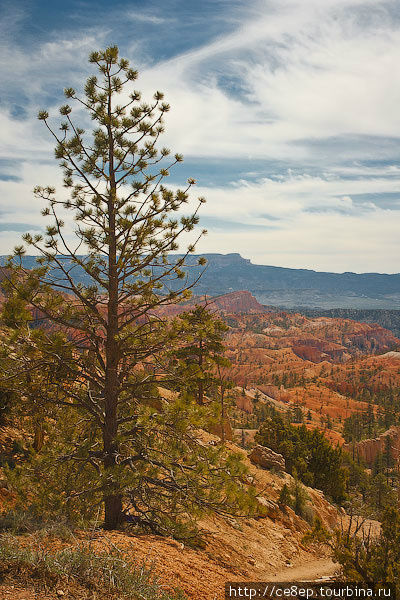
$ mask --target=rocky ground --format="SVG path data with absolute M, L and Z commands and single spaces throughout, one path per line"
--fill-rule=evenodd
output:
M 308 523 L 299 517 L 289 508 L 281 510 L 276 502 L 283 484 L 292 480 L 287 473 L 278 474 L 255 466 L 246 458 L 249 469 L 249 480 L 254 482 L 259 492 L 261 501 L 267 509 L 267 516 L 255 519 L 245 518 L 206 518 L 200 524 L 204 534 L 204 548 L 191 548 L 177 541 L 152 535 L 132 535 L 126 532 L 82 532 L 68 545 L 89 543 L 100 551 L 108 547 L 117 547 L 125 554 L 139 563 L 152 564 L 163 585 L 169 588 L 181 588 L 188 597 L 198 600 L 223 599 L 225 581 L 260 581 L 281 578 L 286 574 L 291 577 L 292 569 L 300 569 L 303 574 L 315 576 L 332 574 L 335 568 L 323 550 L 303 544 L 302 537 L 309 528 Z M 46 593 L 31 586 L 35 581 L 25 581 L 27 587 L 22 587 L 23 579 L 0 582 L 0 599 L 24 600 L 61 598 L 82 600 L 86 598 L 75 589 L 61 589 Z M 321 517 L 327 527 L 334 527 L 340 521 L 341 515 L 336 508 L 329 504 L 321 492 L 306 488 L 314 514 Z M 47 550 L 64 548 L 65 542 L 50 539 L 39 543 L 48 545 Z M 21 544 L 36 544 L 35 536 L 21 536 Z M 231 449 L 246 455 L 246 451 L 232 445 Z

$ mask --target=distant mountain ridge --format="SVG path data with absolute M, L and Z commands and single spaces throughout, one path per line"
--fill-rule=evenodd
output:
M 400 309 L 400 273 L 394 274 L 365 273 L 361 274 L 346 272 L 341 274 L 303 269 L 296 269 L 254 264 L 237 253 L 229 254 L 202 254 L 209 262 L 194 291 L 196 295 L 205 294 L 212 296 L 221 295 L 230 292 L 244 290 L 250 291 L 260 303 L 289 308 L 315 308 L 328 309 L 332 308 L 385 309 Z M 193 281 L 203 268 L 196 265 L 198 255 L 191 255 L 188 260 L 188 280 Z M 74 277 L 78 280 L 87 283 L 89 277 L 80 269 L 76 269 Z M 25 256 L 24 265 L 28 268 L 35 266 L 35 256 Z M 4 264 L 6 257 L 0 256 L 0 264 Z M 180 255 L 170 255 L 175 259 Z

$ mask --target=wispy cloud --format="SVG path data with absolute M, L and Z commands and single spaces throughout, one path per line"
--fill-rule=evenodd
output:
M 156 14 L 143 13 L 139 11 L 129 11 L 124 14 L 126 19 L 136 22 L 147 23 L 153 25 L 162 25 L 174 23 L 176 20 L 175 18 L 160 16 L 154 15 Z
M 191 155 L 287 157 L 293 160 L 316 160 L 313 141 L 347 136 L 400 136 L 400 120 L 397 108 L 400 100 L 400 83 L 392 78 L 400 58 L 400 30 L 395 28 L 385 2 L 281 2 L 279 11 L 271 13 L 265 9 L 265 3 L 256 3 L 247 20 L 235 32 L 221 37 L 210 44 L 156 65 L 143 74 L 143 81 L 148 89 L 155 80 L 167 92 L 173 108 L 169 121 L 170 138 L 177 140 L 185 152 Z M 233 94 L 220 83 L 222 75 L 241 81 L 242 94 Z M 361 14 L 369 14 L 368 18 L 360 19 Z
M 239 252 L 260 262 L 288 266 L 338 270 L 397 271 L 400 182 L 400 81 L 396 76 L 400 59 L 400 13 L 390 0 L 257 0 L 249 4 L 243 0 L 206 2 L 202 7 L 191 1 L 155 1 L 147 9 L 102 4 L 102 20 L 74 21 L 74 30 L 59 26 L 31 47 L 16 42 L 35 15 L 19 8 L 8 11 L 7 22 L 0 21 L 2 89 L 0 104 L 1 159 L 9 162 L 0 171 L 2 202 L 8 210 L 7 221 L 18 223 L 27 219 L 39 228 L 41 218 L 31 199 L 31 188 L 38 183 L 60 184 L 60 175 L 52 160 L 52 142 L 35 117 L 38 108 L 48 106 L 54 113 L 61 100 L 61 89 L 68 84 L 79 87 L 89 70 L 85 58 L 91 49 L 118 42 L 143 69 L 137 86 L 149 98 L 156 89 L 162 89 L 171 105 L 164 143 L 187 156 L 196 178 L 196 163 L 200 172 L 198 193 L 209 198 L 202 215 L 210 233 L 200 248 L 204 251 Z M 0 252 L 8 252 L 16 240 L 3 230 L 0 239 Z

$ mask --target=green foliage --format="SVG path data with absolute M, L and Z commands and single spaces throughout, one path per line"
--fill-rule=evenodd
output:
M 355 527 L 336 531 L 335 539 L 331 544 L 334 554 L 334 559 L 341 564 L 343 574 L 346 580 L 358 582 L 368 582 L 372 581 L 392 583 L 398 586 L 400 579 L 400 515 L 396 508 L 392 507 L 385 510 L 383 517 L 381 531 L 379 535 L 374 534 L 370 529 L 360 523 Z
M 366 438 L 372 437 L 378 433 L 378 428 L 375 422 L 375 417 L 370 403 L 369 402 L 367 411 L 359 413 L 355 413 L 344 419 L 343 436 L 347 442 L 356 441 Z
M 207 408 L 194 405 L 190 399 L 180 397 L 174 402 L 170 401 L 161 413 L 145 410 L 139 423 L 151 422 L 152 427 L 143 427 L 144 435 L 139 438 L 139 445 L 135 450 L 146 457 L 143 461 L 137 461 L 130 477 L 132 482 L 128 491 L 129 500 L 142 524 L 159 533 L 173 532 L 175 537 L 182 537 L 176 527 L 185 524 L 192 528 L 195 526 L 193 518 L 207 512 L 222 514 L 250 514 L 257 510 L 256 493 L 254 487 L 244 488 L 240 482 L 247 471 L 240 456 L 227 451 L 223 445 L 214 445 L 203 442 L 201 438 L 203 434 L 193 427 L 202 423 L 207 416 Z M 163 457 L 162 464 L 159 457 Z
M 303 423 L 304 421 L 304 416 L 302 408 L 299 405 L 295 404 L 292 409 L 291 409 L 289 418 L 291 423 Z
M 318 516 L 314 518 L 313 528 L 304 535 L 302 539 L 302 543 L 309 544 L 307 543 L 320 544 L 326 544 L 332 539 L 332 534 L 326 529 L 321 520 Z
M 32 447 L 27 457 L 4 470 L 10 487 L 16 494 L 16 509 L 20 514 L 28 510 L 33 520 L 42 521 L 57 518 L 64 521 L 81 525 L 99 514 L 101 499 L 100 489 L 98 480 L 98 471 L 86 454 L 89 450 L 89 439 L 94 440 L 93 434 L 89 431 L 88 424 L 83 421 L 79 422 L 80 418 L 71 407 L 59 411 L 57 420 L 49 420 L 46 424 L 46 442 L 38 453 Z M 79 447 L 79 456 L 76 461 L 71 461 L 70 457 Z M 84 468 L 87 462 L 90 468 Z M 90 502 L 86 501 L 90 495 Z
M 267 401 L 265 402 L 259 401 L 255 404 L 252 415 L 234 407 L 231 411 L 231 422 L 233 427 L 238 428 L 258 429 L 268 417 L 272 417 L 277 414 L 277 410 L 273 404 Z
M 9 292 L 8 300 L 4 304 L 0 316 L 2 323 L 6 326 L 14 329 L 26 325 L 26 322 L 32 319 L 32 315 L 28 310 L 26 306 L 26 301 L 22 298 L 12 294 L 12 288 L 10 284 L 7 284 L 7 278 L 2 283 L 3 289 Z
M 241 457 L 226 450 L 223 445 L 215 446 L 202 441 L 202 434 L 198 429 L 208 417 L 207 407 L 201 407 L 192 402 L 190 397 L 177 396 L 175 400 L 162 401 L 162 411 L 143 405 L 138 408 L 137 422 L 138 434 L 133 438 L 121 438 L 120 446 L 121 462 L 110 472 L 104 470 L 100 453 L 96 449 L 101 447 L 101 431 L 93 429 L 93 424 L 83 419 L 71 408 L 63 408 L 57 420 L 48 424 L 46 442 L 40 452 L 31 451 L 29 457 L 17 465 L 4 470 L 10 486 L 16 493 L 18 501 L 16 508 L 20 512 L 28 508 L 34 520 L 53 519 L 57 514 L 61 520 L 81 525 L 100 517 L 103 487 L 110 484 L 109 477 L 114 479 L 122 493 L 127 523 L 155 533 L 172 535 L 176 538 L 197 538 L 196 519 L 204 513 L 247 515 L 257 514 L 258 506 L 255 488 L 241 485 L 247 470 Z
M 295 474 L 294 480 L 289 487 L 289 492 L 291 500 L 289 504 L 294 509 L 295 513 L 312 525 L 314 522 L 315 514 L 314 516 L 314 511 L 310 502 L 310 499 L 304 487 L 299 480 Z
M 300 516 L 304 516 L 305 512 L 306 505 L 308 498 L 308 496 L 304 488 L 299 481 L 296 476 L 295 479 L 289 490 L 291 495 L 293 496 L 293 511 Z
M 290 485 L 284 484 L 281 490 L 278 502 L 282 507 L 289 506 L 294 510 L 296 514 L 307 521 L 311 524 L 314 522 L 314 512 L 309 502 L 309 497 L 304 487 L 296 477 Z
M 223 341 L 224 336 L 228 329 L 227 325 L 213 314 L 208 307 L 199 305 L 189 312 L 182 313 L 176 320 L 175 325 L 178 329 L 181 342 L 180 347 L 172 350 L 169 357 L 174 389 L 191 394 L 200 405 L 204 403 L 205 397 L 218 382 L 218 374 L 216 368 L 229 366 L 229 361 L 223 357 L 224 348 Z
M 14 439 L 11 445 L 2 449 L 0 453 L 0 467 L 6 468 L 8 467 L 12 469 L 15 468 L 16 464 L 22 460 L 24 460 L 29 452 L 24 444 L 21 440 Z
M 378 454 L 377 459 L 374 464 L 374 468 L 370 471 L 366 469 L 366 465 L 362 462 L 353 460 L 350 454 L 343 452 L 342 457 L 342 462 L 347 475 L 347 483 L 348 501 L 350 510 L 366 517 L 381 520 L 382 515 L 387 508 L 396 505 L 397 501 L 397 475 L 394 469 L 386 469 L 383 461 L 382 454 Z
M 378 517 L 386 507 L 395 505 L 397 501 L 397 495 L 395 491 L 387 482 L 386 478 L 383 473 L 379 473 L 370 477 L 369 486 L 367 492 L 367 500 L 368 502 L 376 512 Z
M 346 477 L 347 491 L 359 491 L 362 493 L 365 501 L 365 496 L 369 483 L 370 476 L 366 471 L 366 467 L 364 463 L 357 462 L 353 460 L 350 454 L 346 452 L 343 452 L 341 457 L 343 466 L 346 472 Z
M 340 449 L 333 448 L 323 434 L 316 430 L 309 431 L 305 426 L 295 427 L 286 423 L 280 415 L 275 415 L 265 420 L 256 436 L 257 442 L 270 448 L 276 452 L 280 453 L 285 457 L 287 469 L 291 474 L 296 473 L 301 481 L 305 484 L 322 490 L 334 500 L 339 503 L 343 502 L 345 498 L 345 472 L 341 463 L 341 453 Z
M 179 339 L 179 345 L 166 353 L 166 362 L 168 374 L 164 382 L 168 387 L 190 397 L 199 405 L 207 404 L 208 410 L 208 421 L 206 426 L 208 430 L 218 434 L 223 442 L 225 441 L 225 431 L 228 420 L 228 411 L 233 407 L 234 403 L 230 395 L 233 385 L 229 376 L 230 362 L 224 356 L 224 347 L 223 340 L 228 328 L 224 322 L 215 316 L 207 306 L 199 305 L 190 311 L 183 313 L 175 319 L 174 327 Z
M 278 503 L 283 506 L 291 505 L 292 501 L 292 497 L 287 484 L 285 483 L 282 488 L 280 492 Z

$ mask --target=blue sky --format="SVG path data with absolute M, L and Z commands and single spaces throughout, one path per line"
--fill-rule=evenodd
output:
M 118 43 L 121 51 L 141 73 L 136 86 L 147 97 L 160 88 L 172 106 L 167 118 L 163 144 L 185 155 L 185 162 L 171 174 L 170 185 L 182 184 L 189 175 L 198 180 L 196 195 L 206 195 L 201 224 L 210 233 L 198 246 L 199 252 L 238 252 L 255 263 L 333 271 L 398 272 L 400 212 L 400 11 L 398 1 L 370 0 L 212 0 L 95 1 L 43 2 L 36 0 L 3 2 L 0 11 L 0 253 L 10 252 L 25 228 L 40 229 L 43 225 L 39 203 L 32 198 L 34 184 L 54 184 L 61 188 L 61 174 L 53 157 L 52 144 L 42 124 L 35 119 L 38 108 L 46 108 L 55 115 L 66 85 L 79 90 L 92 68 L 86 61 L 90 51 Z

